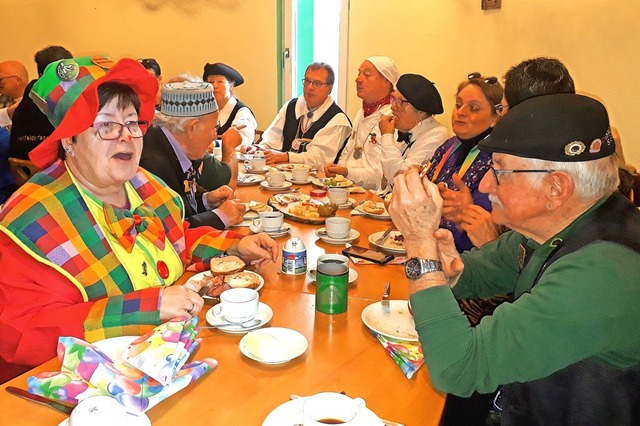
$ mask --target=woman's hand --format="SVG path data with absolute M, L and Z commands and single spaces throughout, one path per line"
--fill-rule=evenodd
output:
M 281 152 L 274 150 L 265 150 L 265 160 L 267 165 L 271 165 L 281 163 L 287 163 L 289 160 L 288 154 L 285 152 Z
M 447 220 L 456 222 L 460 222 L 460 216 L 462 213 L 468 206 L 473 204 L 473 200 L 470 191 L 461 178 L 454 174 L 452 177 L 453 184 L 458 190 L 456 191 L 448 188 L 443 184 L 438 184 L 438 188 L 443 201 L 442 216 Z
M 348 175 L 348 170 L 346 167 L 336 164 L 327 164 L 325 167 L 324 172 L 325 170 L 325 176 L 329 178 L 335 177 L 337 175 L 341 175 L 345 177 Z
M 160 321 L 166 321 L 176 317 L 185 315 L 190 318 L 199 314 L 204 304 L 204 300 L 199 296 L 198 292 L 202 286 L 197 282 L 191 282 L 185 285 L 175 285 L 163 288 L 160 303 Z
M 227 250 L 228 255 L 237 255 L 246 262 L 252 265 L 260 266 L 269 262 L 276 262 L 279 252 L 277 243 L 269 236 L 265 232 L 257 234 L 243 237 L 238 243 Z
M 464 230 L 471 241 L 476 247 L 480 247 L 485 244 L 498 238 L 499 234 L 497 226 L 493 222 L 491 218 L 491 213 L 486 210 L 482 207 L 471 203 L 459 216 L 459 220 L 462 230 Z

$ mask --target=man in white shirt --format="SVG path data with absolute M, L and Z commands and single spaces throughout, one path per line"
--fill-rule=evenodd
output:
M 351 134 L 352 127 L 349 119 L 343 111 L 330 97 L 335 77 L 333 70 L 330 65 L 320 62 L 314 62 L 307 67 L 303 81 L 304 88 L 302 97 L 292 99 L 283 105 L 276 117 L 263 134 L 263 141 L 260 146 L 265 149 L 265 157 L 268 164 L 287 163 L 304 163 L 321 170 L 326 163 L 334 161 L 339 151 L 345 144 Z
M 11 125 L 13 112 L 22 98 L 26 86 L 29 82 L 28 73 L 24 65 L 17 61 L 5 61 L 0 63 L 0 94 L 10 97 L 14 100 L 14 104 L 8 107 L 0 109 L 0 127 L 7 127 Z
M 363 107 L 356 114 L 353 134 L 341 154 L 338 161 L 330 162 L 324 168 L 327 177 L 333 177 L 340 174 L 366 189 L 381 191 L 382 177 L 382 167 L 380 159 L 381 151 L 379 123 L 382 117 L 391 114 L 391 94 L 399 77 L 399 73 L 396 64 L 391 58 L 384 56 L 373 56 L 368 58 L 360 66 L 356 80 L 357 96 L 363 100 Z

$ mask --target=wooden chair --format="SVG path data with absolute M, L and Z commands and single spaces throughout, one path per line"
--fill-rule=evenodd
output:
M 260 130 L 256 130 L 255 133 L 255 137 L 254 144 L 257 144 L 261 142 L 262 140 L 262 136 L 264 132 L 265 131 Z
M 8 160 L 11 172 L 14 178 L 15 182 L 17 186 L 21 186 L 31 178 L 31 176 L 40 170 L 35 164 L 28 160 L 26 160 L 10 157 Z

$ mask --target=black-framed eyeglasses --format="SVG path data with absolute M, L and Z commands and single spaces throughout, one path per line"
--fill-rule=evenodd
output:
M 121 123 L 109 121 L 93 123 L 92 127 L 96 129 L 101 139 L 106 140 L 117 140 L 122 134 L 124 128 L 126 127 L 132 138 L 139 138 L 143 137 L 149 126 L 149 121 L 139 120 L 141 121 L 130 121 L 123 124 Z
M 312 86 L 317 89 L 323 86 L 324 85 L 331 85 L 328 83 L 324 83 L 318 80 L 312 80 L 314 81 L 304 78 L 303 77 L 302 81 L 303 86 L 313 85 Z
M 494 105 L 494 110 L 495 110 L 497 115 L 502 116 L 506 114 L 508 110 L 509 106 L 508 104 L 501 104 L 503 103 Z
M 498 81 L 497 77 L 493 76 L 487 77 L 483 77 L 481 73 L 477 72 L 473 72 L 468 74 L 467 78 L 469 79 L 467 80 L 479 79 L 483 79 L 485 83 L 492 85 L 497 83 Z
M 391 100 L 391 104 L 397 109 L 401 109 L 404 105 L 406 103 L 410 103 L 410 101 L 401 99 L 399 98 L 392 97 Z
M 5 79 L 12 78 L 17 78 L 19 77 L 15 75 L 11 75 L 11 76 L 0 77 L 0 85 L 2 84 Z
M 519 173 L 551 173 L 557 171 L 553 169 L 500 169 L 496 170 L 493 166 L 490 166 L 490 169 L 493 173 L 494 178 L 497 186 L 500 184 L 498 176 L 506 174 Z

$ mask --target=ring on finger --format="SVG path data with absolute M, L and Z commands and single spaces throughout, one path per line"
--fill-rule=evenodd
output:
M 193 309 L 194 309 L 195 305 L 195 304 L 192 300 L 191 303 L 191 307 L 185 311 L 190 314 L 191 314 Z

